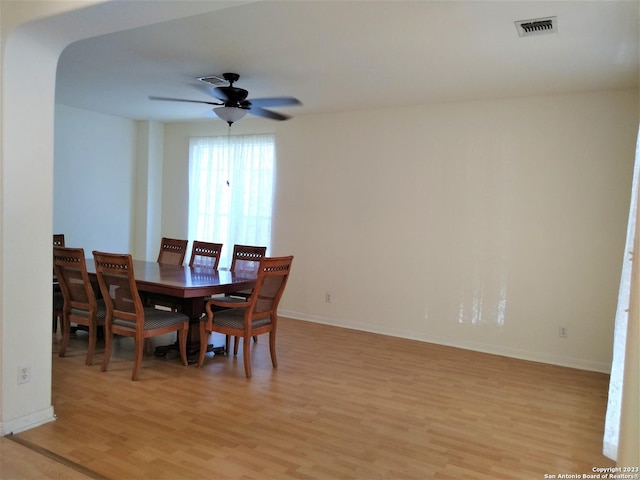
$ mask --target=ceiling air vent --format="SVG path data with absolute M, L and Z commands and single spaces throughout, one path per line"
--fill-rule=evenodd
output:
M 519 36 L 522 37 L 545 34 L 552 33 L 557 33 L 557 17 L 553 16 L 553 17 L 540 18 L 536 19 L 516 21 L 515 23 Z
M 207 76 L 197 77 L 197 80 L 216 86 L 227 86 L 229 82 L 222 77 L 223 76 L 213 75 L 209 75 Z

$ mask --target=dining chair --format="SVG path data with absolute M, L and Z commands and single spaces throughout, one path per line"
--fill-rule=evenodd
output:
M 219 243 L 214 243 L 199 241 L 195 240 L 193 243 L 190 261 L 189 262 L 189 266 L 193 267 L 206 268 L 217 270 L 219 264 L 221 252 L 223 244 Z
M 260 246 L 240 245 L 235 244 L 234 247 L 230 271 L 235 272 L 240 270 L 256 272 L 260 261 L 266 254 L 267 247 Z M 217 299 L 223 302 L 231 302 L 235 303 L 240 302 L 247 301 L 251 295 L 251 290 L 242 290 L 244 291 L 233 292 L 225 294 L 224 297 Z M 234 355 L 237 355 L 239 340 L 237 336 L 234 340 Z M 228 352 L 229 341 L 228 336 L 226 342 Z M 256 335 L 253 338 L 255 342 L 259 341 Z
M 104 326 L 106 311 L 104 303 L 101 299 L 97 300 L 87 271 L 84 250 L 80 248 L 53 247 L 53 261 L 56 274 L 64 300 L 62 314 L 62 341 L 59 352 L 59 357 L 64 357 L 68 346 L 72 322 L 87 327 L 89 338 L 85 364 L 91 365 L 95 349 L 98 326 Z
M 157 263 L 173 265 L 183 265 L 187 250 L 188 240 L 177 239 L 162 237 Z M 179 311 L 179 305 L 173 298 L 160 294 L 143 294 L 143 304 L 149 307 Z
M 204 268 L 217 270 L 219 264 L 221 251 L 224 244 L 205 242 L 196 240 L 193 243 L 191 255 L 189 263 L 189 267 Z M 175 311 L 179 311 L 182 304 L 173 297 L 157 295 L 147 296 L 147 301 L 155 308 L 171 309 Z
M 233 272 L 241 270 L 246 271 L 257 271 L 261 260 L 266 254 L 267 247 L 260 246 L 238 245 L 234 245 L 232 260 L 230 270 Z
M 200 319 L 200 349 L 198 361 L 198 366 L 202 368 L 207 348 L 208 338 L 212 331 L 227 335 L 227 353 L 228 351 L 228 337 L 243 338 L 243 358 L 246 378 L 251 378 L 250 347 L 250 337 L 269 333 L 269 349 L 273 367 L 277 369 L 276 347 L 275 343 L 278 319 L 277 314 L 277 309 L 290 273 L 293 256 L 284 257 L 263 257 L 259 263 L 256 282 L 248 301 L 229 304 L 215 299 L 209 300 L 206 305 L 207 316 Z M 224 309 L 215 311 L 212 307 L 220 307 Z
M 132 257 L 128 254 L 116 254 L 93 251 L 96 273 L 106 308 L 105 333 L 105 351 L 101 371 L 106 371 L 109 363 L 112 350 L 113 335 L 129 336 L 135 338 L 135 359 L 131 380 L 138 380 L 145 344 L 145 340 L 174 331 L 178 331 L 178 340 L 181 360 L 183 365 L 187 365 L 186 346 L 189 324 L 189 319 L 187 315 L 173 311 L 167 311 L 143 307 L 135 280 Z
M 182 265 L 186 255 L 188 240 L 175 239 L 163 237 L 161 241 L 159 253 L 157 261 L 159 263 L 177 265 Z
M 256 272 L 261 260 L 266 254 L 267 247 L 242 245 L 234 245 L 232 260 L 230 267 L 230 272 L 243 271 L 247 271 Z M 251 290 L 242 290 L 244 291 L 233 292 L 225 294 L 226 300 L 229 301 L 236 301 L 238 298 L 242 301 L 247 301 L 251 294 Z
M 62 312 L 64 304 L 64 299 L 55 274 L 55 268 L 53 274 L 53 298 L 52 321 L 52 332 L 57 334 L 58 323 L 62 321 Z M 65 238 L 64 234 L 53 234 L 53 247 L 58 246 L 65 247 Z

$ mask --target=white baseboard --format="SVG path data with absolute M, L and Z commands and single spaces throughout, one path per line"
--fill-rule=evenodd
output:
M 373 328 L 369 325 L 338 323 L 336 319 L 317 315 L 309 315 L 298 312 L 282 310 L 278 312 L 279 316 L 333 326 L 402 338 L 486 353 L 535 362 L 609 374 L 611 367 L 611 363 L 604 363 L 566 356 L 513 348 L 506 346 L 492 345 L 473 342 L 460 341 L 459 339 L 424 336 L 416 336 L 414 332 L 408 332 L 389 327 L 389 329 Z
M 56 418 L 53 407 L 51 405 L 50 407 L 7 422 L 3 422 L 0 426 L 2 433 L 2 435 L 15 434 L 28 430 L 55 420 Z

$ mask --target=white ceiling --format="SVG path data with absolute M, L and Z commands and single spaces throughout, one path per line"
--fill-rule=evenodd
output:
M 88 39 L 70 45 L 60 57 L 56 90 L 56 102 L 127 118 L 172 121 L 214 118 L 210 107 L 201 104 L 150 101 L 148 95 L 214 101 L 195 78 L 202 75 L 236 72 L 242 76 L 236 85 L 249 90 L 249 98 L 290 95 L 299 99 L 304 106 L 273 109 L 294 116 L 319 113 L 429 104 L 439 102 L 638 87 L 640 23 L 638 1 L 324 1 L 266 1 L 243 3 L 209 13 Z M 558 33 L 519 38 L 514 21 L 557 15 Z M 211 1 L 212 9 L 221 7 L 219 2 Z

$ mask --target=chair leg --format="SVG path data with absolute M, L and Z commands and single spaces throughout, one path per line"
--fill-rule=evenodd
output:
M 238 350 L 239 341 L 239 337 L 235 336 L 237 337 L 234 337 L 234 348 L 233 355 L 236 356 L 237 356 Z M 244 349 L 244 344 L 243 347 Z
M 131 380 L 135 381 L 138 379 L 142 361 L 143 357 L 143 354 L 145 346 L 145 339 L 141 338 L 135 338 L 135 357 L 133 370 Z
M 101 367 L 101 371 L 104 372 L 106 371 L 109 363 L 111 354 L 112 346 L 113 335 L 110 330 L 105 327 L 104 337 L 105 339 L 105 348 L 103 360 Z
M 199 329 L 200 339 L 200 348 L 197 366 L 200 368 L 203 364 L 207 348 L 208 338 L 208 334 L 206 331 L 206 321 L 200 321 Z M 228 335 L 227 337 L 227 343 L 228 341 Z M 227 347 L 228 349 L 228 342 Z
M 97 329 L 97 325 L 89 325 L 89 336 L 87 352 L 85 361 L 85 365 L 89 366 L 92 364 L 92 360 L 94 353 L 96 343 Z
M 251 374 L 250 351 L 250 337 L 246 336 L 243 339 L 243 356 L 246 378 L 251 378 L 252 372 Z M 235 337 L 236 341 L 240 338 L 239 337 Z
M 258 336 L 253 336 L 253 339 L 256 344 L 258 341 Z
M 276 335 L 274 331 L 270 331 L 269 334 L 269 343 L 270 353 L 272 364 L 274 368 L 277 368 L 276 348 L 275 339 Z
M 189 323 L 190 322 L 186 321 L 183 326 L 183 328 L 179 330 L 178 335 L 178 339 L 181 359 L 183 366 L 187 366 L 188 362 L 187 361 L 187 356 L 186 349 L 188 333 Z M 205 348 L 206 351 L 206 345 Z
M 225 351 L 228 356 L 230 353 L 230 337 L 231 336 L 227 335 L 225 337 Z
M 70 324 L 67 318 L 65 321 L 64 315 L 61 322 L 62 342 L 59 351 L 59 357 L 64 357 L 65 355 L 69 340 L 70 332 Z

